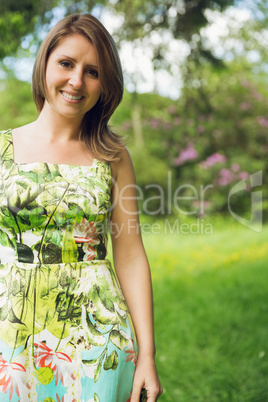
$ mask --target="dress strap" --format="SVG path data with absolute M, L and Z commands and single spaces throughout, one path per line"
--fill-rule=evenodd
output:
M 11 129 L 7 129 L 9 130 L 0 131 L 0 161 L 4 161 L 11 160 L 13 161 L 13 146 L 12 135 L 12 131 Z

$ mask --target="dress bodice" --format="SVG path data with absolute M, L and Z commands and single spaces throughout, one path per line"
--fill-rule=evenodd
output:
M 68 263 L 98 259 L 105 259 L 107 252 L 107 231 L 111 207 L 111 169 L 110 164 L 95 160 L 91 166 L 80 166 L 40 162 L 26 163 L 15 163 L 11 130 L 0 132 L 0 258 L 2 263 L 15 261 L 29 263 Z

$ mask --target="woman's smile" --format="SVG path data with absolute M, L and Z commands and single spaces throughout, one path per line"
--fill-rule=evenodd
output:
M 84 96 L 78 95 L 73 95 L 65 91 L 60 91 L 63 96 L 67 101 L 80 101 L 84 99 Z M 78 102 L 74 102 L 76 103 Z

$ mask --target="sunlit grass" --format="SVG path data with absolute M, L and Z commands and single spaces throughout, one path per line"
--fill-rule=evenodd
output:
M 161 229 L 159 234 L 144 235 L 143 237 L 146 248 L 152 267 L 153 278 L 157 278 L 158 274 L 162 276 L 165 265 L 169 275 L 177 277 L 183 274 L 192 272 L 195 276 L 199 271 L 204 271 L 220 269 L 227 267 L 235 262 L 240 263 L 247 262 L 245 263 L 254 262 L 259 259 L 268 258 L 268 228 L 266 227 L 259 233 L 251 230 L 239 224 L 231 224 L 230 222 L 225 225 L 214 224 L 212 234 L 186 234 L 163 232 Z
M 157 352 L 157 362 L 160 375 L 165 391 L 161 398 L 162 402 L 219 401 L 268 401 L 268 243 L 268 226 L 261 233 L 257 233 L 238 224 L 214 224 L 213 234 L 207 235 L 190 234 L 186 235 L 165 233 L 145 235 L 144 240 L 152 270 L 154 293 Z
M 143 235 L 144 242 L 152 270 L 155 311 L 155 330 L 157 351 L 156 360 L 164 392 L 160 400 L 164 402 L 268 402 L 268 225 L 259 234 L 231 220 L 211 220 L 212 234 L 191 234 L 171 233 L 163 229 L 163 222 L 156 226 L 159 230 Z

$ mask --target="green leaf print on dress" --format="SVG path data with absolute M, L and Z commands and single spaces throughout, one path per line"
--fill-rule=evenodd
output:
M 126 402 L 130 396 L 136 361 L 136 342 L 128 308 L 114 271 L 106 258 L 107 248 L 107 237 L 111 208 L 111 165 L 95 160 L 92 166 L 79 166 L 38 163 L 16 164 L 13 159 L 12 131 L 0 132 L 0 165 L 1 173 L 0 198 L 0 400 L 7 401 L 116 402 Z

